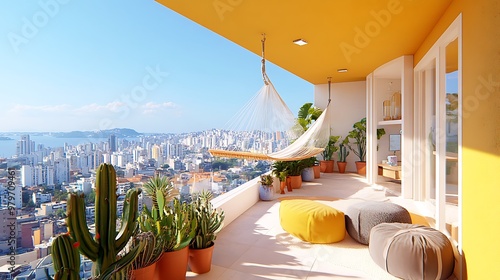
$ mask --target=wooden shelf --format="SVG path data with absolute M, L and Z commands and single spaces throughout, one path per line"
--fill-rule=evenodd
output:
M 400 125 L 402 124 L 402 120 L 401 119 L 399 120 L 394 120 L 380 121 L 379 120 L 378 125 Z
M 379 168 L 378 174 L 383 176 L 397 180 L 401 180 L 401 165 L 395 166 L 393 166 L 385 164 L 378 164 L 378 170 Z

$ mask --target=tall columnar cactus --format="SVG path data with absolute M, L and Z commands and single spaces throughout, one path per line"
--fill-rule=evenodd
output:
M 340 143 L 342 144 L 339 144 L 338 161 L 341 162 L 346 162 L 346 159 L 349 154 L 349 151 L 344 143 Z
M 116 174 L 112 165 L 105 164 L 101 164 L 97 170 L 96 180 L 95 215 L 95 225 L 96 233 L 93 239 L 86 224 L 86 219 L 84 199 L 84 195 L 70 194 L 69 197 L 67 215 L 67 223 L 70 233 L 74 240 L 79 241 L 79 248 L 80 252 L 94 262 L 93 274 L 100 279 L 125 279 L 125 273 L 119 273 L 122 269 L 129 266 L 139 252 L 140 247 L 135 248 L 123 256 L 117 256 L 125 246 L 130 238 L 136 233 L 138 226 L 137 222 L 138 202 L 139 189 L 132 189 L 127 192 L 123 207 L 123 215 L 121 221 L 121 227 L 118 233 L 116 229 L 117 215 Z
M 73 241 L 71 237 L 67 234 L 63 234 L 56 237 L 53 241 L 51 251 L 52 258 L 53 262 L 53 266 L 55 271 L 54 280 L 79 280 L 80 278 L 79 271 L 80 273 L 80 255 L 77 248 L 79 246 L 78 243 Z M 49 275 L 46 269 L 47 278 L 52 279 Z

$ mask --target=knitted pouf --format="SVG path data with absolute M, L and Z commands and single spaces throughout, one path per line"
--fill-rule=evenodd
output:
M 374 262 L 390 274 L 403 279 L 447 279 L 453 272 L 455 262 L 452 245 L 449 239 L 441 232 L 432 228 L 419 225 L 400 223 L 382 223 L 372 228 L 370 237 L 369 252 Z
M 394 203 L 369 201 L 370 202 L 362 202 L 349 206 L 345 213 L 346 217 L 346 228 L 348 233 L 352 238 L 360 243 L 367 245 L 369 244 L 370 232 L 373 227 L 381 223 L 389 223 L 393 222 L 406 223 L 411 223 L 411 217 L 408 211 L 403 207 Z

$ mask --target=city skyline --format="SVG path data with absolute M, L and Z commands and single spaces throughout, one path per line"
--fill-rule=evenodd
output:
M 0 41 L 0 57 L 2 61 L 0 91 L 4 107 L 0 114 L 0 118 L 12 121 L 0 124 L 0 132 L 64 132 L 76 130 L 91 131 L 113 128 L 131 128 L 141 133 L 181 133 L 225 128 L 226 123 L 250 100 L 263 84 L 260 69 L 260 57 L 154 2 L 124 2 L 112 1 L 103 3 L 95 1 L 82 2 L 55 0 L 19 1 L 14 5 L 0 2 L 0 32 L 4 39 Z M 313 88 L 311 84 L 268 62 L 267 72 L 291 111 L 296 113 L 302 104 L 313 101 Z M 272 45 L 272 36 L 268 36 L 267 43 Z

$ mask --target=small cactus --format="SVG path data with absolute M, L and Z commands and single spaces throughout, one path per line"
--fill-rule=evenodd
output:
M 349 154 L 349 150 L 347 149 L 346 144 L 343 143 L 345 142 L 341 142 L 339 145 L 339 150 L 338 154 L 339 162 L 346 162 L 346 159 Z
M 47 278 L 51 279 L 60 280 L 79 280 L 80 278 L 79 271 L 80 273 L 80 256 L 78 250 L 79 244 L 72 239 L 69 234 L 64 234 L 56 237 L 53 241 L 51 251 L 52 258 L 53 262 L 53 266 L 56 273 L 53 278 L 49 276 L 48 269 L 46 269 Z

